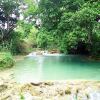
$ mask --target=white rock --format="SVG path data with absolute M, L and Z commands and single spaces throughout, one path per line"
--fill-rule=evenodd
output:
M 92 92 L 94 93 L 90 93 L 90 100 L 100 100 L 100 92 Z
M 33 96 L 29 93 L 27 91 L 24 95 L 25 100 L 33 100 Z
M 4 83 L 2 79 L 0 79 L 0 85 L 3 85 Z

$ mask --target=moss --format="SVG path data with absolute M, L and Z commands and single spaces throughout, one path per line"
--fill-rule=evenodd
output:
M 20 94 L 20 100 L 25 100 L 24 95 Z
M 12 55 L 8 52 L 1 52 L 0 55 L 0 69 L 9 68 L 13 66 L 14 65 L 14 61 Z

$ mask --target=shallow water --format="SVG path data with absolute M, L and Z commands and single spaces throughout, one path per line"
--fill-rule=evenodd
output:
M 52 56 L 48 55 L 49 56 L 35 56 L 27 57 L 23 60 L 17 62 L 15 67 L 14 70 L 15 74 L 15 78 L 17 81 L 18 82 L 27 82 L 38 81 L 59 80 L 100 80 L 100 61 L 90 61 L 86 59 L 82 56 L 68 55 L 67 56 L 61 55 L 56 55 Z

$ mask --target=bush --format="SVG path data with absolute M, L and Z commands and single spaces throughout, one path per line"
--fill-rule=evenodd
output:
M 29 44 L 33 46 L 31 47 L 37 47 L 37 42 L 36 38 L 38 31 L 34 26 L 30 29 L 30 31 L 28 37 L 26 39 Z
M 56 31 L 55 30 L 51 31 L 47 31 L 45 28 L 41 28 L 38 33 L 37 36 L 37 45 L 39 48 L 46 49 L 50 49 L 48 50 L 52 49 L 50 50 L 54 49 L 57 49 L 58 43 L 57 35 L 55 38 Z
M 13 66 L 14 65 L 14 61 L 10 53 L 6 52 L 1 52 L 0 55 L 0 69 L 7 68 L 9 68 Z
M 24 40 L 21 40 L 17 43 L 16 48 L 16 54 L 26 54 L 30 53 L 30 52 L 32 48 L 31 44 L 27 42 L 27 41 L 23 39 Z
M 22 38 L 21 34 L 23 33 L 17 32 L 13 32 L 12 36 L 11 47 L 9 51 L 11 51 L 12 54 L 26 54 L 30 52 L 30 49 L 32 49 L 32 41 L 30 41 L 26 38 L 24 38 L 26 39 Z
M 39 48 L 41 48 L 46 49 L 48 44 L 48 31 L 46 31 L 46 28 L 45 30 L 44 28 L 40 30 L 37 36 L 37 43 Z
M 31 50 L 35 47 L 37 47 L 36 36 L 38 31 L 33 25 L 33 27 L 29 25 L 29 28 L 28 25 L 24 24 L 26 25 L 21 26 L 16 28 L 16 30 L 12 32 L 12 37 L 11 37 L 12 39 L 11 43 L 12 43 L 10 51 L 14 54 L 27 54 L 31 51 L 33 51 Z M 27 29 L 26 27 L 27 25 Z

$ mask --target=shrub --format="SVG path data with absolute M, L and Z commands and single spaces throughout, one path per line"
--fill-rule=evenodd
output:
M 37 37 L 37 43 L 39 48 L 41 48 L 46 49 L 48 44 L 48 31 L 45 30 L 47 29 L 41 29 L 38 34 Z
M 31 45 L 33 46 L 31 47 L 37 47 L 37 43 L 36 38 L 38 31 L 34 26 L 30 29 L 30 30 L 29 34 L 26 40 L 27 40 L 27 42 Z
M 13 32 L 13 33 L 12 37 L 13 35 L 12 39 L 11 44 L 12 42 L 11 49 L 8 51 L 11 51 L 12 54 L 26 54 L 30 52 L 30 49 L 32 49 L 32 45 L 30 44 L 33 44 L 29 42 L 27 38 L 26 39 L 22 38 L 21 34 L 23 33 L 17 32 Z
M 55 38 L 56 31 L 55 30 L 51 31 L 47 31 L 45 28 L 41 28 L 38 33 L 37 36 L 37 45 L 39 48 L 46 49 L 52 49 L 50 50 L 55 49 L 57 49 L 58 44 L 57 35 Z
M 13 66 L 14 65 L 14 61 L 10 53 L 6 52 L 1 52 L 0 55 L 0 69 L 7 68 L 9 68 Z
M 28 54 L 32 48 L 31 44 L 30 44 L 25 40 L 20 40 L 17 46 L 16 47 L 17 54 Z

